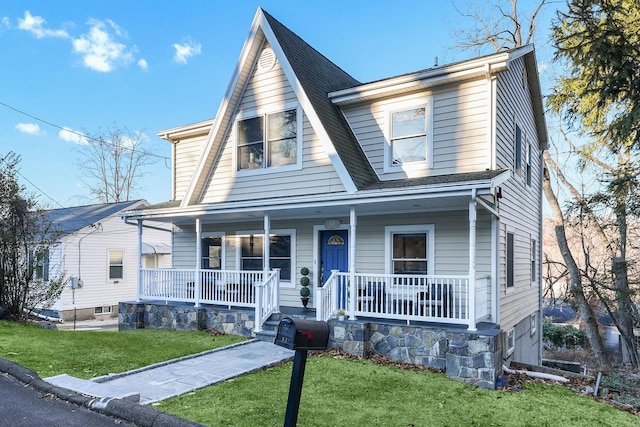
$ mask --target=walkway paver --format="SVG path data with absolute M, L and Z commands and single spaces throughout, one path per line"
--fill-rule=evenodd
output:
M 105 385 L 104 390 L 118 390 L 120 395 L 130 395 L 139 394 L 141 404 L 149 404 L 180 395 L 248 373 L 254 372 L 280 363 L 292 359 L 295 352 L 264 341 L 254 340 L 174 360 L 119 374 L 110 375 L 93 379 L 91 382 Z M 90 391 L 88 386 L 84 391 L 75 378 L 63 375 L 44 379 L 52 384 L 86 394 L 96 395 L 101 392 Z M 113 396 L 95 396 L 99 397 L 115 397 Z

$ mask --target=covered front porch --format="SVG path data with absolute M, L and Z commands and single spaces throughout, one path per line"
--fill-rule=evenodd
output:
M 315 319 L 325 321 L 337 317 L 342 311 L 351 321 L 360 318 L 399 320 L 409 325 L 413 322 L 427 322 L 463 326 L 472 331 L 477 329 L 477 323 L 490 319 L 489 304 L 491 295 L 488 277 L 429 275 L 383 274 L 353 273 L 334 271 L 323 286 L 316 287 L 314 297 Z M 238 307 L 254 311 L 255 319 L 254 334 L 263 331 L 264 323 L 275 313 L 280 313 L 280 270 L 276 269 L 266 273 L 261 271 L 198 270 L 180 269 L 141 269 L 137 302 L 150 301 L 162 301 L 166 303 L 190 303 L 196 308 L 205 305 L 215 305 L 229 308 Z

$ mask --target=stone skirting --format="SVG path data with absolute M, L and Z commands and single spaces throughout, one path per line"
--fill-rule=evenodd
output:
M 434 326 L 400 325 L 373 323 L 362 321 L 345 321 L 329 320 L 331 334 L 328 346 L 341 349 L 351 354 L 367 358 L 373 353 L 387 356 L 393 360 L 436 368 L 444 371 L 447 377 L 488 389 L 494 389 L 496 381 L 502 370 L 504 332 L 498 329 L 490 329 L 473 332 L 452 328 Z
M 473 332 L 462 329 L 437 325 L 409 325 L 374 322 L 370 320 L 342 321 L 332 319 L 328 321 L 330 328 L 329 347 L 343 350 L 351 354 L 367 358 L 374 354 L 386 355 L 393 360 L 436 368 L 445 372 L 447 377 L 488 389 L 494 389 L 497 378 L 502 371 L 504 332 L 493 327 Z M 195 307 L 191 304 L 176 303 L 169 305 L 159 302 L 124 302 L 119 304 L 119 330 L 136 329 L 142 328 L 197 331 L 211 328 L 229 334 L 252 337 L 255 324 L 254 310 L 249 309 L 218 307 Z
M 224 333 L 249 337 L 253 335 L 255 313 L 252 309 L 229 309 L 218 307 L 195 307 L 191 304 L 174 303 L 170 305 L 162 303 L 140 302 L 120 302 L 119 307 L 119 314 L 118 318 L 119 330 L 138 329 L 160 329 L 194 331 L 205 330 L 211 328 Z

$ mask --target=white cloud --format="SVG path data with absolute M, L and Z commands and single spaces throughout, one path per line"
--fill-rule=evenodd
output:
M 5 16 L 6 17 L 2 17 L 1 22 L 0 20 L 1 24 L 0 26 L 7 28 L 11 28 L 11 26 L 9 18 Z
M 69 142 L 80 145 L 88 145 L 87 139 L 79 132 L 67 127 L 62 127 L 64 128 L 58 132 L 58 137 L 64 141 Z
M 44 130 L 40 129 L 39 125 L 35 123 L 19 123 L 15 125 L 15 129 L 23 133 L 29 134 L 32 135 L 46 135 L 46 132 Z
M 18 18 L 18 28 L 30 32 L 37 38 L 56 37 L 63 38 L 67 38 L 70 36 L 65 29 L 56 29 L 58 30 L 44 28 L 45 20 L 40 16 L 35 16 L 31 15 L 30 11 L 25 11 L 24 19 Z
M 73 39 L 73 51 L 78 54 L 82 55 L 84 66 L 93 70 L 103 72 L 109 72 L 116 68 L 118 65 L 130 63 L 134 58 L 133 51 L 124 44 L 116 40 L 116 37 L 126 38 L 126 33 L 121 30 L 113 21 L 109 20 L 103 21 L 93 19 L 89 21 L 91 27 L 88 33 L 82 35 L 78 38 Z
M 201 52 L 201 44 L 197 43 L 191 40 L 187 40 L 185 43 L 181 44 L 176 43 L 171 46 L 175 49 L 174 56 L 174 61 L 178 63 L 185 64 L 187 63 L 189 58 L 195 55 L 199 55 Z
M 144 70 L 142 71 L 147 71 L 148 69 L 148 64 L 146 60 L 142 58 L 137 61 L 137 63 L 140 69 Z

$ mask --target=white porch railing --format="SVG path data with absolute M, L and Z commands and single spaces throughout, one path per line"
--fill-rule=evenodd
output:
M 274 269 L 261 284 L 255 284 L 255 327 L 254 332 L 258 332 L 262 331 L 262 326 L 269 318 L 274 313 L 279 313 L 279 289 L 280 269 Z
M 336 312 L 342 308 L 350 318 L 364 317 L 406 320 L 408 325 L 412 320 L 465 325 L 470 329 L 475 329 L 477 321 L 489 316 L 489 281 L 487 277 L 475 279 L 475 310 L 470 310 L 470 282 L 468 276 L 422 275 L 355 274 L 355 283 L 351 283 L 352 274 L 334 271 L 324 286 L 316 288 L 315 298 L 316 316 L 317 320 L 326 320 L 336 316 Z M 472 320 L 469 315 L 475 311 L 475 315 Z

